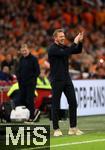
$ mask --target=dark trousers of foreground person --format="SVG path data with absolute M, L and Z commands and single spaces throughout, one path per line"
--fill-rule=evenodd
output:
M 73 83 L 72 85 L 72 81 L 57 81 L 55 82 L 54 82 L 50 85 L 52 85 L 52 96 L 53 94 L 52 99 L 52 114 L 53 128 L 54 130 L 59 129 L 59 123 L 58 125 L 59 117 L 60 101 L 62 92 L 64 92 L 65 95 L 67 99 L 69 106 L 69 113 L 70 125 L 71 129 L 72 127 L 76 127 L 77 123 L 77 105 L 75 93 Z
M 20 101 L 21 105 L 23 105 L 27 107 L 29 109 L 30 113 L 30 119 L 34 119 L 34 114 L 35 110 L 34 105 L 34 98 L 35 84 L 29 84 L 27 85 L 23 85 L 19 87 L 20 89 Z

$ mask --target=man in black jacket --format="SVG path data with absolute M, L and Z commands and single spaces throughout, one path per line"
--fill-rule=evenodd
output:
M 52 87 L 52 96 L 53 94 L 52 101 L 52 117 L 54 132 L 54 136 L 58 136 L 62 135 L 62 133 L 60 129 L 59 130 L 58 117 L 60 104 L 60 100 L 62 92 L 64 92 L 64 93 L 67 98 L 69 106 L 70 124 L 70 126 L 68 134 L 71 135 L 80 135 L 84 133 L 78 129 L 77 126 L 77 105 L 75 93 L 74 89 L 69 73 L 68 69 L 69 69 L 68 59 L 71 54 L 77 54 L 81 52 L 82 50 L 83 33 L 79 33 L 76 37 L 75 36 L 74 43 L 69 47 L 64 44 L 65 40 L 65 34 L 63 30 L 61 29 L 57 29 L 53 34 L 54 42 L 48 49 L 48 57 L 50 65 L 50 70 L 51 70 L 50 74 L 50 78 Z
M 21 51 L 22 57 L 20 59 L 17 71 L 17 79 L 19 84 L 20 96 L 20 101 L 21 105 L 25 105 L 30 111 L 30 120 L 31 122 L 34 118 L 34 94 L 36 86 L 36 82 L 38 75 L 39 77 L 40 72 L 39 65 L 37 60 L 36 57 L 31 54 L 29 49 L 27 45 L 28 44 L 24 44 L 23 46 L 22 44 Z

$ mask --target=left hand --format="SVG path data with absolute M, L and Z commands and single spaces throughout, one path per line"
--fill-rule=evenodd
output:
M 74 43 L 78 44 L 78 43 L 83 41 L 84 37 L 84 32 L 80 32 L 76 37 L 75 36 Z

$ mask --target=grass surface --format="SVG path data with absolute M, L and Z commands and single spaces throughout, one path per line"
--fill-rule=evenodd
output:
M 67 135 L 68 129 L 69 126 L 67 121 L 65 122 L 61 122 L 60 125 L 61 129 L 63 133 L 63 137 L 51 137 L 51 150 L 65 150 L 63 149 L 70 150 L 104 150 L 105 148 L 105 116 L 92 116 L 90 117 L 79 117 L 78 120 L 78 126 L 83 132 L 84 130 L 84 135 L 78 136 L 69 136 Z

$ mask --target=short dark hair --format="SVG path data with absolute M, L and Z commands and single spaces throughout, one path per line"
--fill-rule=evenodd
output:
M 63 32 L 64 34 L 64 29 L 56 29 L 53 33 L 53 37 L 56 37 L 57 35 L 57 33 Z

